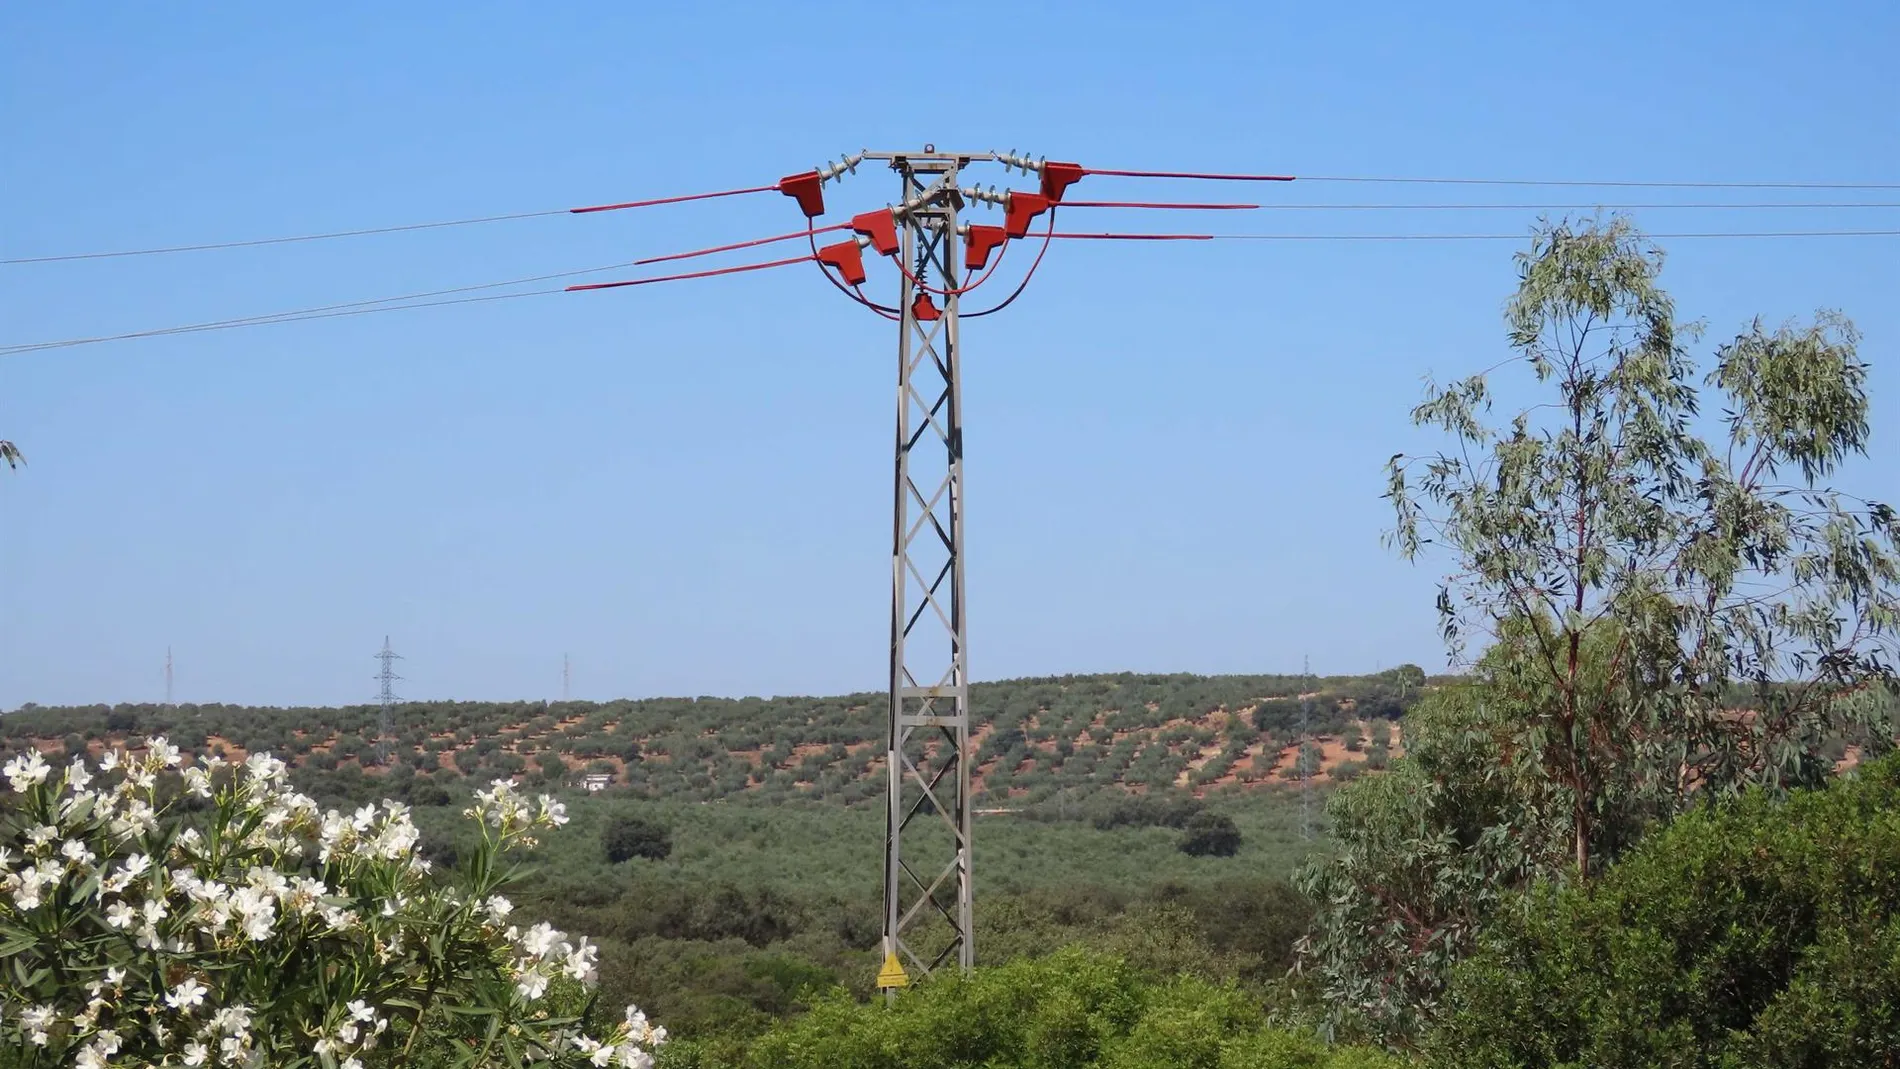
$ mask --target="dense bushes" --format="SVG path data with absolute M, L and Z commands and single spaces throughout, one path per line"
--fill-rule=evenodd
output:
M 1185 823 L 1179 849 L 1184 853 L 1194 856 L 1230 857 L 1237 853 L 1243 838 L 1232 818 L 1224 814 L 1204 811 L 1196 814 Z
M 1146 977 L 1116 958 L 1069 948 L 1043 959 L 1017 961 L 977 972 L 967 980 L 946 973 L 900 995 L 892 1006 L 860 1003 L 840 994 L 822 1001 L 805 1017 L 781 1024 L 755 1042 L 742 1060 L 729 1062 L 683 1045 L 668 1056 L 667 1065 L 718 1069 L 730 1065 L 778 1069 L 1032 1069 L 1294 1069 L 1372 1069 L 1402 1064 L 1384 1054 L 1360 1049 L 1330 1048 L 1310 1037 L 1266 1027 L 1257 1000 L 1236 988 L 1187 977 L 1159 980 Z
M 1758 793 L 1731 806 L 1694 811 L 1645 841 L 1586 892 L 1545 887 L 1502 914 L 1485 935 L 1486 948 L 1454 973 L 1445 1019 L 1430 1046 L 1443 1066 L 1875 1066 L 1900 1062 L 1900 795 L 1900 758 L 1889 757 L 1824 790 L 1799 793 L 1779 804 Z
M 623 815 L 610 819 L 604 827 L 602 839 L 605 857 L 611 863 L 618 863 L 638 857 L 656 861 L 665 860 L 672 850 L 671 834 L 664 826 L 639 816 Z

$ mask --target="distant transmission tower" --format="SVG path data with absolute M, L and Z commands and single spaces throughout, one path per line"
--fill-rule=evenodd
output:
M 393 672 L 392 660 L 401 659 L 392 649 L 387 635 L 383 648 L 376 656 L 381 662 L 381 669 L 376 677 L 380 682 L 380 709 L 376 755 L 377 764 L 388 764 L 390 742 L 393 731 L 393 706 L 399 700 L 393 689 L 393 683 L 403 678 Z
M 568 655 L 563 653 L 562 690 L 561 695 L 563 703 L 570 701 L 571 685 L 571 666 Z
M 164 672 L 165 706 L 173 706 L 174 677 L 172 648 L 168 645 Z
M 1301 798 L 1301 834 L 1303 840 L 1312 840 L 1310 771 L 1308 754 L 1311 700 L 1310 696 L 1303 694 L 1301 701 L 1300 738 L 1296 753 L 1296 767 L 1299 778 Z M 1310 659 L 1303 654 L 1302 690 L 1310 693 L 1311 683 Z

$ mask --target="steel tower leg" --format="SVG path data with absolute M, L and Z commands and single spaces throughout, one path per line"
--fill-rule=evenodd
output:
M 953 959 L 966 971 L 974 965 L 970 784 L 971 753 L 963 557 L 964 517 L 958 305 L 957 158 L 927 153 L 893 160 L 903 185 L 899 205 L 916 205 L 900 218 L 902 263 L 914 274 L 902 284 L 895 450 L 893 546 L 883 944 L 887 962 L 892 955 L 911 978 L 927 974 Z

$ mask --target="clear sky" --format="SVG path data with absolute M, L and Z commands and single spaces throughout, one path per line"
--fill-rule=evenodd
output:
M 1229 169 L 1330 175 L 1900 182 L 1900 9 L 1891 4 L 959 4 L 629 4 L 415 3 L 286 5 L 12 4 L 0 11 L 0 258 L 210 241 L 425 221 L 765 183 L 859 147 L 1017 148 L 1098 167 Z M 563 652 L 573 656 L 575 696 L 837 692 L 883 686 L 895 332 L 799 269 L 680 286 L 546 297 L 73 348 L 0 358 L 0 433 L 25 449 L 31 467 L 0 478 L 0 705 L 159 699 L 166 646 L 175 650 L 177 700 L 332 704 L 372 698 L 373 653 L 390 634 L 412 698 L 557 698 Z M 969 606 L 976 677 L 1114 670 L 1347 671 L 1444 662 L 1430 599 L 1442 561 L 1408 567 L 1382 548 L 1381 462 L 1433 442 L 1404 426 L 1424 376 L 1466 374 L 1500 359 L 1512 242 L 1056 246 L 1023 301 L 965 329 Z M 789 201 L 773 195 L 653 210 L 168 257 L 0 267 L 0 344 L 137 330 L 533 275 L 777 232 L 800 223 Z M 1864 328 L 1876 402 L 1874 454 L 1842 479 L 1862 493 L 1900 499 L 1900 240 L 1670 241 L 1665 283 L 1715 340 L 1746 325 L 1840 307 Z M 1312 185 L 1239 188 L 1087 179 L 1090 197 L 1267 198 L 1271 203 L 1627 203 L 1763 199 L 1767 193 Z M 1256 212 L 1218 218 L 1067 216 L 1067 224 L 1297 233 L 1521 233 L 1538 213 L 1523 211 Z M 1900 228 L 1900 209 L 1633 211 L 1648 231 Z M 890 175 L 867 168 L 829 200 L 862 211 L 892 197 Z M 1792 200 L 1896 201 L 1890 191 L 1780 194 Z

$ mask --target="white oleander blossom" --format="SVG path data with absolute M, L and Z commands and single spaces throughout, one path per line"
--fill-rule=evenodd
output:
M 9 791 L 0 794 L 0 944 L 25 948 L 12 956 L 35 981 L 0 995 L 0 1050 L 39 1050 L 39 1060 L 87 1069 L 124 1065 L 252 1069 L 316 1055 L 341 1069 L 405 1063 L 412 1044 L 476 1039 L 497 1014 L 525 1058 L 555 1066 L 649 1067 L 666 1036 L 634 1008 L 600 1035 L 586 1035 L 544 1005 L 557 985 L 595 983 L 598 947 L 544 923 L 513 922 L 515 907 L 501 891 L 511 866 L 482 863 L 450 880 L 434 875 L 418 854 L 420 836 L 408 807 L 392 801 L 329 812 L 293 788 L 285 763 L 260 752 L 235 765 L 207 755 L 188 763 L 179 748 L 157 735 L 136 749 L 109 748 L 95 761 L 76 754 L 58 769 L 36 750 L 18 754 L 0 767 Z M 552 796 L 525 797 L 507 780 L 478 791 L 466 815 L 479 825 L 483 857 L 534 847 L 536 834 L 567 824 L 566 807 Z M 418 956 L 423 951 L 459 962 L 456 981 L 433 989 Z M 190 800 L 193 812 L 172 808 L 179 797 Z

